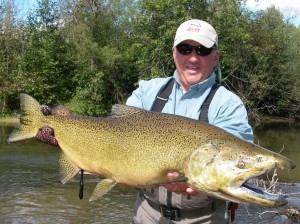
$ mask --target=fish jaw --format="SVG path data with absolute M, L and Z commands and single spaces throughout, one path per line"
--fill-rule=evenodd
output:
M 187 172 L 188 184 L 197 191 L 213 197 L 238 203 L 248 204 L 256 204 L 265 206 L 276 207 L 284 205 L 287 203 L 286 199 L 281 195 L 268 193 L 251 184 L 248 180 L 262 175 L 276 168 L 279 168 L 285 170 L 290 170 L 295 167 L 295 163 L 283 156 L 270 151 L 253 144 L 242 141 L 239 145 L 240 146 L 244 144 L 252 150 L 238 150 L 240 153 L 233 153 L 233 150 L 228 150 L 228 146 L 230 148 L 237 146 L 231 143 L 213 144 L 208 144 L 200 147 L 191 154 L 187 167 Z
M 275 194 L 267 192 L 249 182 L 245 182 L 244 184 L 237 188 L 228 188 L 227 191 L 231 193 L 230 194 L 234 195 L 238 195 L 239 198 L 244 198 L 244 200 L 242 201 L 235 201 L 238 203 L 250 203 L 255 204 L 272 207 L 277 207 L 282 206 L 288 203 L 288 202 L 283 195 L 279 194 Z

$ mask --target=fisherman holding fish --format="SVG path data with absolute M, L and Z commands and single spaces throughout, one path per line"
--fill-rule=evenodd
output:
M 252 129 L 248 123 L 247 111 L 239 97 L 224 87 L 216 85 L 216 76 L 213 69 L 218 65 L 220 54 L 218 47 L 218 36 L 214 28 L 208 23 L 201 20 L 193 19 L 185 22 L 180 25 L 176 33 L 172 50 L 176 69 L 172 77 L 164 78 L 158 78 L 147 81 L 139 81 L 139 88 L 134 91 L 127 101 L 127 105 L 151 111 L 156 111 L 171 114 L 179 115 L 206 122 L 219 127 L 236 136 L 250 142 L 254 141 Z M 221 200 L 197 193 L 183 182 L 164 184 L 162 186 L 154 189 L 144 190 L 139 190 L 136 201 L 133 218 L 133 223 L 149 224 L 150 223 L 210 223 L 225 224 L 231 221 L 230 217 L 229 203 Z M 38 139 L 51 144 L 57 144 L 50 128 L 43 128 L 37 135 Z M 167 177 L 171 180 L 177 180 L 179 173 L 170 171 Z M 46 108 L 44 115 L 48 113 Z M 234 214 L 231 215 L 233 219 Z
M 247 113 L 242 102 L 235 94 L 216 84 L 214 70 L 218 63 L 219 57 L 217 33 L 211 25 L 201 20 L 189 20 L 180 25 L 176 33 L 173 48 L 173 57 L 177 68 L 172 77 L 141 81 L 138 88 L 127 101 L 127 105 L 113 105 L 111 117 L 93 117 L 72 115 L 69 110 L 63 107 L 42 107 L 36 99 L 24 93 L 20 94 L 20 122 L 7 139 L 8 143 L 19 141 L 35 137 L 39 140 L 60 147 L 59 167 L 61 182 L 66 183 L 79 173 L 81 174 L 79 197 L 83 199 L 83 171 L 102 177 L 91 196 L 90 201 L 99 199 L 116 185 L 124 192 L 131 187 L 139 188 L 132 223 L 228 223 L 234 219 L 234 203 L 255 204 L 276 207 L 284 205 L 288 202 L 283 195 L 269 193 L 253 185 L 250 180 L 276 168 L 289 171 L 297 166 L 292 160 L 254 144 L 252 130 L 248 123 Z
M 206 121 L 227 131 L 249 142 L 253 142 L 253 134 L 252 129 L 248 123 L 247 111 L 239 97 L 222 86 L 218 88 L 215 84 L 216 77 L 214 70 L 218 63 L 220 55 L 218 48 L 218 36 L 214 28 L 208 23 L 201 20 L 193 19 L 185 22 L 180 25 L 176 33 L 172 50 L 176 69 L 172 77 L 164 78 L 158 78 L 147 81 L 140 81 L 139 86 L 128 99 L 126 105 L 137 107 L 147 110 L 158 111 L 166 113 L 179 115 L 195 119 Z M 224 201 L 200 194 L 195 193 L 193 189 L 189 188 L 183 183 L 174 183 L 165 185 L 155 189 L 145 190 L 140 190 L 137 196 L 133 219 L 133 223 L 209 223 L 224 224 L 230 222 L 230 211 L 228 208 L 229 204 Z M 212 98 L 208 109 L 202 106 L 208 98 Z M 169 96 L 160 96 L 161 91 L 169 91 Z M 170 172 L 168 178 L 176 178 L 178 174 Z M 214 96 L 209 96 L 214 91 Z M 174 85 L 170 83 L 174 80 Z

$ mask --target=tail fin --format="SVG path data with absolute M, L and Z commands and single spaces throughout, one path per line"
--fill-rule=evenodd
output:
M 7 141 L 8 143 L 35 137 L 38 131 L 42 126 L 41 119 L 44 116 L 42 112 L 41 113 L 40 105 L 35 99 L 30 96 L 26 94 L 21 94 L 20 97 L 20 106 L 21 108 L 20 123 L 13 131 L 10 135 Z

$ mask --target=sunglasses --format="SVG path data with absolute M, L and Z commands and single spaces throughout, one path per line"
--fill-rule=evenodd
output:
M 209 48 L 204 47 L 203 45 L 193 46 L 183 43 L 181 43 L 176 46 L 177 51 L 181 54 L 186 55 L 187 55 L 191 54 L 193 50 L 194 49 L 196 53 L 200 56 L 206 56 L 210 54 L 216 47 L 216 45 L 213 45 L 213 47 Z

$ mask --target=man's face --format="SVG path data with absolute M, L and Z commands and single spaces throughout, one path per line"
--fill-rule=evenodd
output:
M 211 75 L 213 68 L 217 65 L 219 57 L 219 50 L 213 50 L 209 55 L 205 56 L 201 56 L 196 53 L 194 49 L 190 54 L 186 55 L 182 54 L 177 51 L 176 47 L 172 48 L 173 56 L 178 73 L 178 77 L 184 91 L 188 91 L 191 86 L 195 84 L 205 80 Z M 199 44 L 198 42 L 191 40 L 186 40 L 181 43 L 192 45 L 190 46 L 198 46 Z

